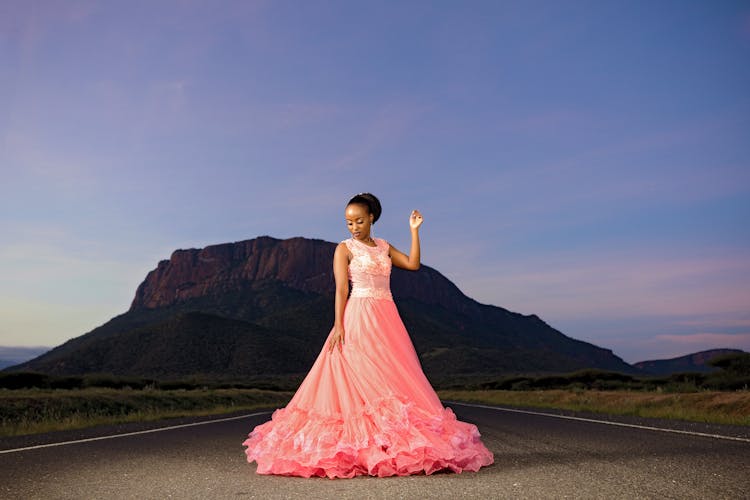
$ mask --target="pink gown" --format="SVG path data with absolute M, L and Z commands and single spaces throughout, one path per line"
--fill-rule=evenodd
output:
M 411 340 L 399 315 L 390 291 L 391 262 L 388 242 L 377 238 L 375 248 L 350 237 L 345 243 L 353 255 L 348 271 L 352 285 L 350 297 L 345 305 L 344 322 L 345 339 L 341 350 L 328 351 L 332 330 L 311 369 L 286 407 L 274 410 L 271 420 L 255 427 L 243 444 L 248 462 L 257 461 L 257 473 L 307 477 L 350 478 L 358 475 L 385 476 L 431 473 L 442 469 L 475 471 L 494 462 L 493 454 L 482 443 L 476 425 L 457 420 L 453 410 L 443 406 L 424 374 Z

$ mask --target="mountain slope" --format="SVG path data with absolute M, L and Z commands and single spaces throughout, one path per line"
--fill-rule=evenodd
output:
M 90 342 L 69 354 L 57 363 L 57 372 L 81 374 L 88 373 L 114 373 L 119 375 L 152 377 L 156 378 L 219 374 L 230 376 L 255 375 L 277 372 L 295 371 L 308 353 L 304 341 L 288 334 L 243 321 L 224 318 L 200 312 L 177 313 L 163 321 Z
M 97 328 L 68 342 L 37 358 L 12 368 L 56 374 L 78 374 L 94 372 L 172 377 L 196 374 L 239 377 L 258 373 L 275 374 L 304 373 L 309 369 L 333 323 L 333 289 L 332 259 L 335 243 L 301 238 L 283 240 L 267 237 L 173 252 L 169 260 L 160 261 L 139 286 L 129 310 Z M 465 296 L 453 283 L 431 267 L 423 266 L 416 272 L 393 269 L 392 288 L 395 300 L 428 376 L 472 373 L 555 372 L 594 368 L 628 372 L 634 369 L 610 351 L 566 336 L 534 315 L 525 316 L 496 306 L 481 304 Z M 231 350 L 246 350 L 251 360 L 242 364 L 227 357 Z M 211 338 L 224 343 L 223 355 L 207 354 Z
M 646 373 L 656 375 L 667 375 L 680 372 L 710 372 L 718 369 L 707 364 L 713 358 L 726 354 L 742 353 L 743 351 L 735 349 L 722 348 L 724 349 L 714 349 L 693 353 L 675 358 L 641 361 L 632 365 Z

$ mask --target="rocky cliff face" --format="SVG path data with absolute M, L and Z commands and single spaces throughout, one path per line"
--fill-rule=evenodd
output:
M 138 288 L 130 310 L 151 309 L 170 306 L 193 299 L 209 296 L 221 296 L 229 292 L 238 292 L 265 280 L 283 281 L 289 287 L 303 291 L 329 295 L 333 294 L 335 286 L 332 265 L 336 243 L 298 237 L 282 240 L 265 236 L 249 240 L 208 246 L 201 249 L 174 250 L 169 260 L 160 261 L 156 269 L 150 272 Z M 394 269 L 392 275 L 392 288 L 396 298 L 411 298 L 427 304 L 440 305 L 454 311 L 464 311 L 475 307 L 455 285 L 435 270 L 423 265 L 418 272 L 413 272 Z
M 332 258 L 335 245 L 324 241 L 299 238 L 280 240 L 268 236 L 249 240 L 208 246 L 201 249 L 175 250 L 169 260 L 160 261 L 156 269 L 150 272 L 138 288 L 130 310 L 165 307 L 191 299 L 241 290 L 251 283 L 266 280 L 280 280 L 295 288 L 320 293 L 331 293 L 333 289 Z

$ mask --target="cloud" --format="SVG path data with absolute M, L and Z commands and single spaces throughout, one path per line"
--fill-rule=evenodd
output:
M 187 89 L 189 85 L 188 81 L 184 78 L 170 81 L 158 81 L 151 84 L 150 90 L 152 104 L 156 105 L 160 103 L 162 108 L 157 111 L 169 111 L 173 113 L 181 112 L 185 110 L 187 95 Z
M 663 334 L 657 335 L 653 338 L 653 342 L 659 342 L 664 341 L 677 346 L 686 346 L 686 347 L 698 345 L 703 346 L 744 346 L 745 349 L 750 349 L 750 332 L 737 333 L 706 332 L 702 333 L 695 333 L 678 335 L 676 334 Z
M 745 42 L 750 42 L 750 11 L 749 11 L 738 17 L 738 24 L 737 22 L 738 30 L 738 35 L 743 38 Z
M 369 119 L 363 122 L 363 129 L 360 133 L 358 140 L 349 151 L 332 160 L 329 164 L 332 170 L 341 171 L 348 171 L 353 167 L 362 167 L 378 149 L 385 147 L 392 147 L 394 142 L 402 141 L 410 128 L 432 107 L 428 105 L 399 101 L 391 101 L 373 110 Z
M 0 296 L 0 316 L 4 319 L 0 328 L 0 337 L 5 345 L 20 346 L 57 345 L 70 338 L 78 336 L 105 322 L 115 314 L 104 312 L 100 307 L 82 304 L 64 304 L 54 300 L 39 300 L 5 296 Z
M 128 303 L 137 285 L 159 258 L 163 258 L 163 249 L 155 250 L 153 242 L 141 243 L 137 241 L 125 244 L 92 237 L 83 237 L 61 226 L 39 222 L 34 224 L 0 221 L 0 232 L 7 237 L 7 243 L 0 247 L 0 260 L 8 266 L 3 271 L 1 293 L 11 294 L 20 300 L 56 301 L 61 304 L 83 303 L 108 305 L 113 302 Z
M 668 359 L 706 350 L 721 348 L 727 348 L 740 349 L 750 353 L 750 333 L 730 334 L 718 332 L 706 332 L 708 333 L 682 334 L 660 334 L 645 338 L 640 338 L 629 336 L 607 339 L 605 346 L 611 349 L 629 363 L 635 363 L 640 361 L 658 359 Z
M 559 134 L 561 130 L 592 130 L 603 125 L 601 120 L 581 109 L 571 108 L 549 108 L 543 111 L 508 117 L 504 115 L 494 122 L 496 129 L 510 134 L 521 133 L 526 135 L 553 134 Z
M 38 2 L 0 2 L 0 39 L 6 39 L 19 42 L 23 53 L 30 55 L 49 30 L 51 26 L 62 23 L 70 24 L 83 22 L 96 10 L 97 2 L 90 0 L 70 0 L 65 2 L 45 2 L 41 9 Z
M 712 315 L 709 317 L 695 318 L 681 319 L 674 322 L 677 325 L 682 326 L 703 328 L 708 326 L 712 327 L 731 328 L 750 328 L 750 318 L 744 317 L 727 317 L 723 315 Z
M 59 226 L 41 224 L 33 225 L 0 221 L 0 231 L 8 240 L 0 248 L 0 259 L 5 265 L 0 283 L 0 316 L 3 320 L 0 330 L 0 337 L 5 345 L 56 345 L 72 337 L 80 335 L 127 309 L 138 284 L 162 257 L 168 256 L 171 249 L 158 248 L 153 242 L 116 243 L 97 239 L 85 239 Z
M 650 338 L 631 341 L 623 339 L 612 344 L 620 347 L 623 351 L 629 353 L 625 357 L 630 359 L 634 362 L 650 359 L 668 359 L 706 350 L 721 348 L 730 348 L 739 349 L 750 352 L 750 331 L 736 334 L 730 334 L 719 332 L 703 332 L 701 333 L 669 334 L 658 334 Z
M 708 159 L 708 154 L 744 126 L 746 118 L 732 110 L 626 136 L 615 130 L 599 143 L 591 139 L 597 136 L 597 129 L 605 129 L 610 126 L 604 119 L 575 110 L 553 109 L 545 113 L 531 114 L 501 121 L 498 126 L 508 134 L 522 133 L 524 142 L 529 134 L 554 143 L 560 135 L 585 132 L 587 140 L 571 151 L 565 150 L 544 160 L 534 161 L 524 157 L 503 159 L 503 165 L 483 174 L 483 183 L 471 189 L 485 195 L 492 195 L 506 208 L 499 224 L 505 229 L 525 226 L 548 214 L 554 215 L 562 210 L 575 211 L 576 223 L 600 218 L 602 211 L 622 212 L 637 206 L 659 207 L 678 206 L 750 192 L 750 164 L 741 159 L 723 160 L 719 157 Z
M 334 118 L 341 110 L 338 106 L 312 101 L 299 101 L 295 102 L 288 102 L 282 105 L 274 107 L 270 112 L 267 123 L 276 130 L 285 131 L 304 126 L 313 126 Z
M 501 262 L 490 267 L 480 266 L 472 274 L 470 270 L 459 271 L 466 277 L 459 285 L 464 291 L 471 291 L 481 300 L 525 311 L 551 315 L 559 318 L 652 315 L 663 316 L 730 313 L 745 311 L 750 303 L 750 259 L 742 255 L 695 257 L 635 253 L 624 251 L 609 250 L 594 253 L 552 252 L 529 256 L 515 255 L 512 260 L 497 259 Z
M 0 160 L 3 164 L 3 173 L 7 187 L 11 187 L 17 184 L 33 191 L 46 187 L 54 189 L 56 193 L 80 194 L 82 192 L 95 189 L 98 184 L 94 171 L 87 160 L 68 151 L 64 152 L 58 151 L 48 143 L 41 143 L 35 136 L 8 129 L 2 138 L 3 152 L 0 156 Z

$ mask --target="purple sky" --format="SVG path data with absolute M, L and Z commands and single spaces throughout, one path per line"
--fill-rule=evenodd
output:
M 336 241 L 348 237 L 343 218 L 344 203 L 355 193 L 368 190 L 379 196 L 385 209 L 374 233 L 408 251 L 408 214 L 413 207 L 424 212 L 422 262 L 441 271 L 470 297 L 525 314 L 535 313 L 564 334 L 612 349 L 627 361 L 676 356 L 717 346 L 750 350 L 750 10 L 749 2 L 475 1 L 114 2 L 5 0 L 0 7 L 0 345 L 56 345 L 88 331 L 128 309 L 138 283 L 171 251 L 269 235 L 281 238 L 300 236 Z

